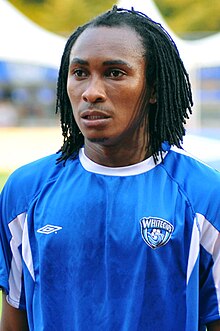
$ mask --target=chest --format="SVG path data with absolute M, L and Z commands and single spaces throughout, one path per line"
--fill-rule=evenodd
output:
M 180 192 L 178 186 L 174 184 L 168 179 L 159 180 L 147 175 L 125 177 L 112 177 L 91 175 L 82 177 L 73 178 L 67 181 L 64 179 L 44 188 L 32 206 L 30 223 L 34 232 L 37 244 L 40 249 L 78 252 L 87 248 L 95 251 L 109 247 L 113 247 L 121 252 L 132 253 L 134 248 L 143 249 L 154 249 L 161 246 L 174 244 L 181 247 L 182 243 L 190 238 L 193 216 L 185 198 Z

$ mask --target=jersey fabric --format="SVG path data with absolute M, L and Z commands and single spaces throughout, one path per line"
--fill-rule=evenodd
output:
M 193 331 L 205 329 L 205 324 L 220 319 L 220 174 L 194 158 L 181 149 L 167 146 L 156 166 L 152 157 L 138 164 L 124 167 L 112 168 L 99 165 L 88 159 L 82 148 L 77 159 L 70 159 L 64 164 L 56 164 L 57 154 L 39 160 L 18 169 L 9 178 L 1 194 L 0 251 L 0 285 L 8 293 L 7 300 L 14 307 L 27 310 L 30 331 Z

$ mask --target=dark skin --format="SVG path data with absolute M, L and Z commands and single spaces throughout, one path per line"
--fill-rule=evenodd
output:
M 85 138 L 85 151 L 87 156 L 96 163 L 113 167 L 134 164 L 143 160 L 149 155 L 148 140 L 146 134 L 146 119 L 140 122 L 140 111 L 138 107 L 140 99 L 144 87 L 144 73 L 146 64 L 143 57 L 144 52 L 139 36 L 133 31 L 126 27 L 106 29 L 108 28 L 89 29 L 84 32 L 73 47 L 70 57 L 70 65 L 67 88 L 69 97 L 74 110 L 75 119 Z M 27 315 L 25 311 L 13 308 L 7 303 L 5 294 L 3 292 L 2 308 L 2 317 L 0 327 L 0 331 L 28 331 Z M 220 320 L 208 325 L 207 331 L 220 331 Z M 148 88 L 148 104 L 156 102 L 153 88 Z
M 8 304 L 6 300 L 6 295 L 3 291 L 2 298 L 2 314 L 0 326 L 0 331 L 29 331 L 29 329 L 27 319 L 26 311 L 22 310 L 16 309 Z
M 85 152 L 88 157 L 95 162 L 102 165 L 114 167 L 125 166 L 138 163 L 150 155 L 147 132 L 147 119 L 142 116 L 142 110 L 140 107 L 143 91 L 146 87 L 145 82 L 145 71 L 146 65 L 144 57 L 144 50 L 138 34 L 129 27 L 110 28 L 102 27 L 96 28 L 88 28 L 81 34 L 73 46 L 70 55 L 70 64 L 67 83 L 67 91 L 73 110 L 73 114 L 78 125 L 85 139 Z M 148 104 L 155 103 L 152 87 L 147 87 L 147 98 Z
M 216 321 L 207 325 L 207 331 L 219 331 L 220 329 L 220 320 L 219 320 L 217 321 Z

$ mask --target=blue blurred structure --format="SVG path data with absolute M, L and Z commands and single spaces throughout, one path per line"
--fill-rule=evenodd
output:
M 56 85 L 58 74 L 58 69 L 56 68 L 45 67 L 45 66 L 20 63 L 0 61 L 0 126 L 12 126 L 16 125 L 21 126 L 31 125 L 37 126 L 54 125 L 57 120 L 55 116 Z M 15 116 L 11 116 L 12 106 L 14 107 L 16 114 L 16 121 Z M 6 105 L 6 98 L 7 100 L 7 108 Z M 12 105 L 9 107 L 9 102 Z M 6 113 L 6 112 L 8 112 L 8 117 Z
M 44 82 L 48 84 L 56 82 L 58 73 L 58 68 L 47 67 L 40 65 L 36 65 L 6 61 L 0 61 L 0 84 L 2 85 L 9 84 L 13 85 L 14 84 L 18 85 L 31 84 L 29 85 L 37 84 L 41 84 Z

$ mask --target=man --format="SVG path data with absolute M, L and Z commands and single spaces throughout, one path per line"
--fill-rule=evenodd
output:
M 18 169 L 8 180 L 1 196 L 1 255 L 0 284 L 3 289 L 3 310 L 1 331 L 47 330 L 84 331 L 88 330 L 129 331 L 194 331 L 199 330 L 220 331 L 220 179 L 219 173 L 196 160 L 181 148 L 185 121 L 191 112 L 192 100 L 189 79 L 174 43 L 164 29 L 143 14 L 115 8 L 76 30 L 67 42 L 62 59 L 59 73 L 57 95 L 57 109 L 60 113 L 64 143 L 58 155 L 49 156 Z

